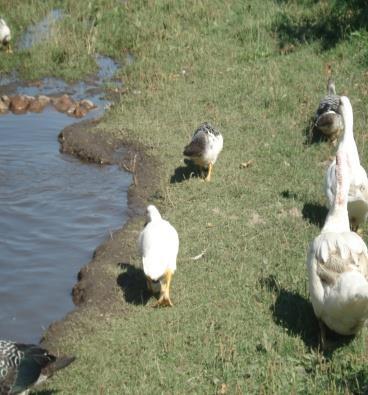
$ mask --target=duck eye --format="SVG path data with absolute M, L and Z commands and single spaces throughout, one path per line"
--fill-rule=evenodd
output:
M 363 192 L 364 192 L 366 188 L 364 187 L 366 186 L 362 185 L 360 187 L 360 191 Z

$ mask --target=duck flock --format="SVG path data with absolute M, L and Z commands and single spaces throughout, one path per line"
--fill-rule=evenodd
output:
M 307 270 L 310 296 L 314 311 L 320 325 L 320 343 L 322 350 L 326 345 L 326 327 L 341 335 L 356 335 L 368 320 L 368 249 L 360 235 L 362 224 L 366 221 L 368 214 L 368 178 L 365 170 L 361 165 L 353 131 L 353 111 L 349 98 L 345 96 L 337 96 L 330 69 L 326 95 L 321 101 L 314 116 L 314 128 L 324 135 L 328 141 L 337 146 L 336 158 L 327 169 L 325 180 L 325 192 L 329 211 L 320 233 L 311 243 L 307 256 Z M 173 306 L 170 296 L 170 287 L 173 275 L 176 270 L 176 261 L 179 249 L 179 238 L 176 229 L 167 221 L 162 218 L 158 209 L 150 204 L 147 208 L 147 221 L 138 238 L 138 243 L 142 259 L 142 265 L 149 291 L 158 297 L 153 307 Z M 56 357 L 43 348 L 32 344 L 23 344 L 0 339 L 0 395 L 26 393 L 30 387 L 44 381 L 58 370 L 67 366 L 74 361 L 75 357 Z M 196 129 L 189 144 L 185 146 L 183 154 L 190 159 L 198 166 L 205 181 L 210 181 L 215 163 L 223 147 L 223 135 L 206 121 Z M 0 41 L 7 52 L 11 52 L 10 43 L 11 36 L 9 26 L 0 18 Z

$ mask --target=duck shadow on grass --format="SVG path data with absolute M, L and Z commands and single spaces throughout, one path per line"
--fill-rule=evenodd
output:
M 355 394 L 368 394 L 368 385 L 367 370 L 365 366 L 357 371 L 349 371 L 345 372 L 344 376 L 338 379 L 337 381 L 341 387 L 346 389 L 344 393 Z
M 298 194 L 287 189 L 288 190 L 285 190 L 280 193 L 281 197 L 285 198 L 286 199 L 291 199 L 298 200 Z
M 184 159 L 184 162 L 186 166 L 180 166 L 175 169 L 174 173 L 171 177 L 170 179 L 170 183 L 179 183 L 193 177 L 197 178 L 201 177 L 201 172 L 200 168 L 196 165 L 192 161 L 188 159 Z
M 304 136 L 304 144 L 305 146 L 309 146 L 314 144 L 318 144 L 323 142 L 327 142 L 328 140 L 324 134 L 314 125 L 315 121 L 313 117 L 307 124 L 303 132 Z
M 146 305 L 148 301 L 152 295 L 148 290 L 146 284 L 146 279 L 144 273 L 141 269 L 134 266 L 128 263 L 120 263 L 119 266 L 124 272 L 119 275 L 117 279 L 117 283 L 122 290 L 126 301 L 128 303 L 136 305 Z
M 312 224 L 316 225 L 320 228 L 322 228 L 325 222 L 328 212 L 327 207 L 318 203 L 312 202 L 305 202 L 302 209 L 302 213 L 303 219 L 307 221 Z M 292 191 L 288 190 L 283 190 L 280 194 L 282 198 L 288 199 L 301 200 L 298 195 L 298 194 Z
M 320 332 L 319 325 L 314 313 L 312 305 L 310 302 L 298 293 L 284 288 L 280 286 L 275 276 L 272 275 L 260 280 L 260 282 L 268 291 L 276 293 L 276 300 L 274 304 L 270 306 L 274 322 L 278 325 L 287 329 L 289 335 L 301 338 L 307 347 L 316 350 L 320 348 L 319 339 Z M 348 336 L 341 336 L 331 331 L 326 328 L 327 347 L 324 353 L 325 357 L 329 357 L 337 349 L 351 342 L 354 337 Z
M 31 393 L 31 395 L 51 395 L 59 393 L 59 391 L 57 390 L 42 390 L 36 391 L 38 390 L 33 390 Z
M 299 44 L 310 44 L 313 42 L 318 42 L 323 50 L 328 50 L 333 48 L 342 40 L 347 38 L 353 32 L 358 31 L 368 25 L 368 18 L 366 5 L 366 1 L 360 0 L 353 1 L 339 0 L 333 3 L 333 7 L 324 7 L 324 12 L 318 11 L 318 7 L 314 7 L 318 12 L 307 12 L 307 9 L 293 16 L 289 11 L 281 11 L 273 24 L 273 28 L 277 35 L 280 47 L 288 43 L 296 45 Z M 286 3 L 286 0 L 275 0 L 279 4 Z M 318 3 L 314 0 L 313 3 Z
M 327 207 L 318 203 L 308 202 L 304 204 L 302 211 L 303 218 L 308 221 L 312 224 L 316 225 L 320 228 L 322 228 L 325 223 L 326 218 L 328 213 L 328 211 Z
M 336 2 L 332 8 L 317 14 L 304 12 L 296 16 L 292 16 L 285 12 L 280 14 L 274 24 L 274 30 L 277 34 L 280 47 L 288 43 L 295 44 L 309 44 L 314 41 L 320 42 L 322 49 L 327 50 L 336 46 L 339 42 L 347 37 L 352 32 L 360 30 L 362 27 L 366 27 L 368 22 L 368 16 L 366 10 L 366 2 L 361 0 L 352 2 L 342 1 Z M 350 3 L 354 4 L 354 8 L 346 6 Z M 286 0 L 277 0 L 278 3 L 282 4 Z

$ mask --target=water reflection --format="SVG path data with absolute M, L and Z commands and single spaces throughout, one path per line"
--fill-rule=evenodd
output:
M 9 114 L 1 117 L 0 130 L 0 268 L 1 277 L 0 288 L 0 337 L 29 342 L 38 341 L 44 329 L 54 320 L 62 317 L 73 308 L 70 292 L 76 280 L 76 275 L 81 265 L 89 261 L 96 246 L 104 240 L 112 230 L 122 226 L 127 212 L 127 190 L 131 181 L 130 175 L 113 166 L 103 167 L 82 163 L 72 157 L 60 154 L 56 135 L 67 125 L 76 121 L 58 112 L 49 107 L 41 114 L 30 113 L 20 116 Z
M 53 321 L 61 318 L 73 308 L 70 292 L 76 280 L 76 274 L 82 265 L 90 260 L 93 251 L 113 230 L 122 226 L 127 215 L 127 192 L 132 177 L 114 166 L 102 167 L 84 164 L 69 156 L 60 154 L 56 135 L 65 127 L 76 120 L 58 112 L 49 106 L 41 113 L 28 113 L 24 115 L 9 114 L 0 116 L 0 276 L 0 337 L 25 342 L 37 342 L 45 328 Z M 114 77 L 118 69 L 118 64 L 108 57 L 96 55 L 99 71 L 93 80 L 77 82 L 71 85 L 59 79 L 45 78 L 35 86 L 18 86 L 15 92 L 32 96 L 40 95 L 55 96 L 66 92 L 76 100 L 88 98 L 99 107 L 88 114 L 86 118 L 96 118 L 102 114 L 107 103 L 103 96 L 102 86 Z M 50 36 L 55 22 L 64 15 L 61 10 L 53 10 L 44 20 L 28 29 L 19 42 L 19 49 L 27 49 Z M 18 76 L 14 73 L 0 78 L 0 86 L 11 83 L 14 88 Z M 114 81 L 114 86 L 122 86 Z

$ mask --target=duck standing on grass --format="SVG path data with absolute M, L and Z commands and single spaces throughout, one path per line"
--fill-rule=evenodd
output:
M 336 93 L 335 85 L 331 77 L 331 66 L 328 70 L 329 77 L 327 85 L 327 94 L 320 102 L 317 110 L 315 116 L 315 127 L 322 132 L 331 143 L 335 144 L 341 133 L 343 126 L 341 116 L 338 112 L 339 102 L 339 97 Z
M 320 323 L 322 349 L 325 344 L 325 331 L 324 324 L 334 331 L 342 335 L 354 335 L 362 328 L 368 317 L 368 253 L 366 245 L 359 235 L 350 231 L 347 207 L 350 182 L 349 161 L 349 152 L 342 143 L 337 151 L 335 168 L 336 174 L 336 191 L 333 204 L 330 209 L 320 235 L 314 239 L 310 246 L 307 262 L 310 295 L 314 311 Z M 349 116 L 350 103 L 348 97 L 340 97 L 340 112 L 344 120 L 345 127 L 349 124 L 345 121 Z
M 348 154 L 348 164 L 350 180 L 350 185 L 348 197 L 348 203 L 347 207 L 349 216 L 350 224 L 353 231 L 358 231 L 361 224 L 364 223 L 368 215 L 368 178 L 365 169 L 361 166 L 358 152 L 353 133 L 353 111 L 349 100 L 347 100 L 345 104 L 345 115 L 344 122 L 345 124 L 344 133 L 338 147 L 344 147 L 344 149 Z M 334 160 L 329 167 L 326 174 L 325 186 L 325 190 L 329 206 L 332 207 L 336 190 L 336 161 Z
M 10 46 L 11 34 L 10 29 L 4 20 L 5 19 L 0 18 L 0 41 L 5 48 L 7 53 L 12 53 L 11 47 Z
M 0 340 L 0 395 L 26 394 L 31 386 L 39 384 L 44 381 L 57 371 L 67 366 L 76 359 L 73 357 L 57 357 L 51 354 L 46 350 L 37 345 L 29 344 L 22 344 L 4 340 Z
M 201 124 L 194 133 L 191 141 L 184 149 L 183 154 L 193 160 L 194 163 L 202 168 L 208 169 L 207 175 L 204 181 L 210 181 L 214 163 L 216 162 L 217 158 L 223 147 L 223 138 L 220 132 L 210 125 L 210 124 L 206 122 Z
M 161 306 L 173 306 L 170 297 L 170 288 L 172 277 L 176 269 L 176 261 L 179 248 L 179 240 L 177 232 L 173 226 L 167 221 L 162 218 L 157 208 L 150 204 L 147 208 L 148 221 L 141 233 L 138 241 L 142 258 L 143 268 L 146 277 L 148 290 L 155 293 L 160 292 L 159 298 L 154 307 Z

